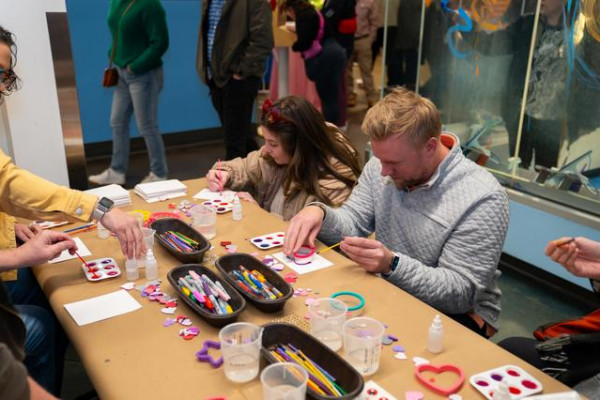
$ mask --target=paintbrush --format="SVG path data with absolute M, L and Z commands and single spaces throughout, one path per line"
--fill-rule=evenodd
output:
M 332 249 L 340 245 L 342 243 L 340 242 L 337 243 L 331 246 L 325 248 L 318 251 L 317 252 L 316 254 L 320 254 Z
M 561 247 L 569 244 L 575 241 L 575 239 L 573 236 L 572 238 L 568 238 L 560 240 L 556 240 L 552 242 L 558 247 Z

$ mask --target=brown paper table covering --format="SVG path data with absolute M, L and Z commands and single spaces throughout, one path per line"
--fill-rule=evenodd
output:
M 78 326 L 64 308 L 64 304 L 82 300 L 119 290 L 126 281 L 124 268 L 125 260 L 115 237 L 101 240 L 93 230 L 79 235 L 93 254 L 86 259 L 114 257 L 123 271 L 120 277 L 92 283 L 87 281 L 77 259 L 57 264 L 36 266 L 35 273 L 54 310 L 76 349 L 95 388 L 102 399 L 154 399 L 187 398 L 202 399 L 213 396 L 225 396 L 229 399 L 261 399 L 262 395 L 259 378 L 247 384 L 234 384 L 225 379 L 222 369 L 213 369 L 209 364 L 196 362 L 195 355 L 206 339 L 218 339 L 218 329 L 209 326 L 180 300 L 175 315 L 186 314 L 200 330 L 199 336 L 187 342 L 178 336 L 181 325 L 163 327 L 164 319 L 174 317 L 160 312 L 162 305 L 144 298 L 135 289 L 129 292 L 142 306 L 140 310 L 84 326 Z M 387 333 L 394 334 L 405 348 L 409 360 L 396 360 L 391 346 L 383 346 L 380 367 L 375 375 L 365 378 L 365 382 L 372 379 L 398 398 L 403 400 L 405 391 L 421 391 L 427 399 L 446 399 L 422 386 L 415 378 L 412 357 L 424 357 L 435 365 L 450 363 L 460 366 L 465 372 L 465 383 L 459 393 L 465 399 L 484 399 L 467 381 L 473 374 L 508 364 L 520 365 L 543 384 L 545 393 L 567 391 L 567 387 L 448 318 L 443 317 L 444 333 L 444 351 L 436 355 L 426 351 L 427 331 L 437 311 L 380 278 L 367 273 L 353 262 L 334 251 L 323 253 L 335 266 L 300 276 L 294 288 L 310 288 L 321 293 L 316 297 L 326 297 L 335 292 L 345 290 L 358 292 L 366 298 L 365 316 L 372 317 L 388 325 Z M 249 242 L 249 238 L 286 229 L 287 223 L 252 204 L 243 201 L 243 219 L 238 222 L 232 221 L 231 213 L 217 215 L 217 236 L 210 242 L 215 246 L 206 256 L 227 254 L 220 242 L 226 240 L 238 246 L 238 252 L 260 252 L 259 258 L 281 251 L 281 247 L 261 252 Z M 302 319 L 306 313 L 305 297 L 299 296 L 289 300 L 281 313 L 263 314 L 249 304 L 238 320 L 260 324 L 294 313 Z M 166 205 L 189 199 L 206 185 L 204 178 L 184 182 L 188 187 L 188 196 L 150 204 L 132 193 L 132 204 L 124 210 L 172 211 Z M 180 263 L 156 242 L 155 254 L 158 261 L 161 290 L 174 297 L 176 293 L 165 278 L 169 270 Z M 442 375 L 435 380 L 439 384 L 449 383 L 454 377 Z M 142 269 L 136 286 L 146 283 Z M 58 229 L 67 229 L 76 226 L 71 224 Z M 292 271 L 286 267 L 282 274 Z

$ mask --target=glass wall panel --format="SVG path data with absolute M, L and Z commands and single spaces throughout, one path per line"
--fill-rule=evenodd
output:
M 506 185 L 576 208 L 600 215 L 600 28 L 600 0 L 544 0 L 538 1 L 506 0 L 401 0 L 399 4 L 393 0 L 387 0 L 388 14 L 396 13 L 397 26 L 389 30 L 386 60 L 387 86 L 404 85 L 431 99 L 440 110 L 445 128 L 458 136 L 467 156 L 490 170 Z

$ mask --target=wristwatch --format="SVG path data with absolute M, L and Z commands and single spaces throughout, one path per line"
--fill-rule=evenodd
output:
M 94 210 L 93 209 L 92 217 L 94 220 L 101 221 L 101 220 L 107 212 L 111 210 L 114 205 L 114 202 L 110 199 L 106 197 L 103 197 L 98 201 Z
M 382 276 L 386 278 L 390 276 L 395 270 L 397 268 L 400 261 L 400 259 L 398 255 L 394 254 L 394 256 L 390 265 L 390 272 L 388 273 L 382 273 Z

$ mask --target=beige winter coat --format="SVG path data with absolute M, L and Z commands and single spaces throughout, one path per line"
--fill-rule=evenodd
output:
M 237 191 L 247 191 L 253 194 L 259 205 L 265 210 L 270 211 L 271 205 L 278 191 L 285 181 L 287 166 L 279 166 L 262 157 L 264 147 L 256 151 L 249 153 L 246 158 L 237 158 L 233 160 L 221 163 L 221 169 L 231 174 L 226 186 L 231 189 Z M 335 207 L 339 207 L 350 195 L 352 188 L 332 176 L 328 176 L 319 180 L 320 189 L 324 197 L 328 199 Z M 307 204 L 314 201 L 321 201 L 315 197 L 304 192 L 300 192 L 290 198 L 285 199 L 282 216 L 284 220 L 289 220 Z M 336 159 L 332 159 L 331 164 L 336 170 L 345 176 L 350 177 L 354 175 L 351 169 Z M 218 169 L 217 163 L 211 169 Z

